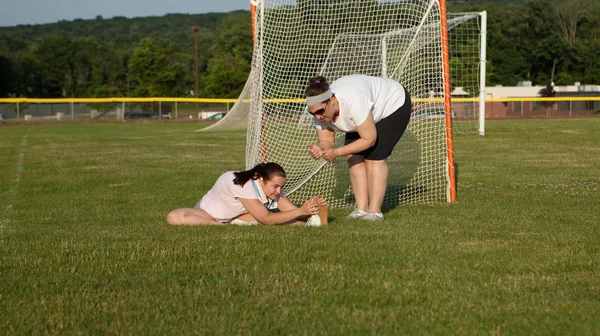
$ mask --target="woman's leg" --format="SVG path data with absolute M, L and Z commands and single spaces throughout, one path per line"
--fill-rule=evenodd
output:
M 217 222 L 214 218 L 205 211 L 201 209 L 195 208 L 183 208 L 179 209 L 176 209 L 170 212 L 167 216 L 167 224 L 176 226 L 180 225 L 221 225 L 222 223 Z
M 366 172 L 368 184 L 368 188 L 369 210 L 373 212 L 380 213 L 387 186 L 388 176 L 388 167 L 385 160 L 366 160 Z
M 367 169 L 365 165 L 365 157 L 362 155 L 351 155 L 347 157 L 347 161 L 349 169 L 349 173 L 356 203 L 356 207 L 361 210 L 366 211 L 369 207 L 369 191 L 367 173 Z

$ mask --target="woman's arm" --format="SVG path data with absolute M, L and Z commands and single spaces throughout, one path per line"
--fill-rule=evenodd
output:
M 324 159 L 330 162 L 339 156 L 345 156 L 361 152 L 369 148 L 374 145 L 377 139 L 377 132 L 372 114 L 369 113 L 366 120 L 361 124 L 356 127 L 358 135 L 361 137 L 351 143 L 338 148 L 324 149 L 322 155 Z
M 317 129 L 318 145 L 321 149 L 325 149 L 332 148 L 335 146 L 335 132 L 333 129 L 327 128 L 325 129 Z
M 280 204 L 278 204 L 281 212 L 275 213 L 271 213 L 258 199 L 249 199 L 239 198 L 239 200 L 253 217 L 260 223 L 268 225 L 283 224 L 302 216 L 306 216 L 318 213 L 319 207 L 319 203 L 313 199 L 308 200 L 302 207 L 298 208 L 286 199 L 293 207 L 285 208 L 289 210 L 281 210 Z M 277 202 L 281 202 L 281 199 Z
M 327 149 L 333 149 L 335 145 L 335 132 L 331 129 L 317 129 L 318 143 L 317 145 L 312 144 L 308 144 L 309 148 L 310 148 L 309 153 L 313 159 L 317 159 L 321 158 L 323 151 Z

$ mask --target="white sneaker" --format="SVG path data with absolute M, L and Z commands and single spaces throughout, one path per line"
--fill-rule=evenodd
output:
M 306 223 L 309 226 L 321 226 L 321 221 L 319 216 L 317 215 L 311 215 L 308 219 Z
M 347 217 L 347 218 L 352 219 L 359 219 L 363 217 L 368 214 L 368 212 L 358 209 L 354 209 Z
M 239 219 L 233 219 L 230 223 L 230 224 L 237 225 L 247 226 L 258 225 L 258 222 L 255 221 L 247 222 L 243 220 Z
M 359 218 L 366 221 L 382 221 L 384 220 L 384 216 L 382 213 L 378 213 L 370 211 L 368 211 L 367 214 Z

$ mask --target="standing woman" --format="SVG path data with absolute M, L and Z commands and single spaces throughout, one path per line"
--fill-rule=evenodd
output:
M 372 221 L 384 220 L 381 209 L 387 186 L 388 174 L 388 167 L 385 159 L 390 155 L 406 129 L 412 110 L 410 96 L 405 87 L 392 79 L 358 75 L 351 75 L 340 78 L 329 85 L 325 77 L 319 76 L 310 79 L 305 91 L 306 100 L 310 114 L 314 116 L 318 139 L 318 144 L 309 144 L 311 158 L 317 159 L 322 158 L 330 162 L 339 156 L 345 156 L 348 163 L 350 177 L 357 208 L 347 217 Z M 335 149 L 335 131 L 346 132 L 344 146 Z
M 325 200 L 319 197 L 308 199 L 300 209 L 290 202 L 282 190 L 286 181 L 286 175 L 284 170 L 278 163 L 271 162 L 260 164 L 249 170 L 237 172 L 231 171 L 222 174 L 204 197 L 198 202 L 194 208 L 182 208 L 171 211 L 167 216 L 167 224 L 172 225 L 215 225 L 231 223 L 244 225 L 261 223 L 266 224 L 304 224 L 301 220 L 318 213 L 320 206 L 326 206 Z M 280 211 L 275 213 L 270 211 L 276 209 Z

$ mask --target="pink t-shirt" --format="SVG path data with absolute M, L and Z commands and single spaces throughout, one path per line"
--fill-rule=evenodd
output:
M 250 199 L 256 199 L 262 202 L 267 208 L 272 209 L 277 207 L 277 200 L 271 201 L 265 196 L 257 181 L 250 180 L 242 186 L 237 185 L 232 182 L 235 178 L 234 171 L 230 171 L 221 175 L 217 180 L 214 185 L 202 199 L 196 204 L 195 208 L 200 208 L 208 213 L 217 220 L 223 222 L 227 222 L 236 217 L 249 212 L 239 200 L 239 198 Z M 284 196 L 283 192 L 280 197 Z

